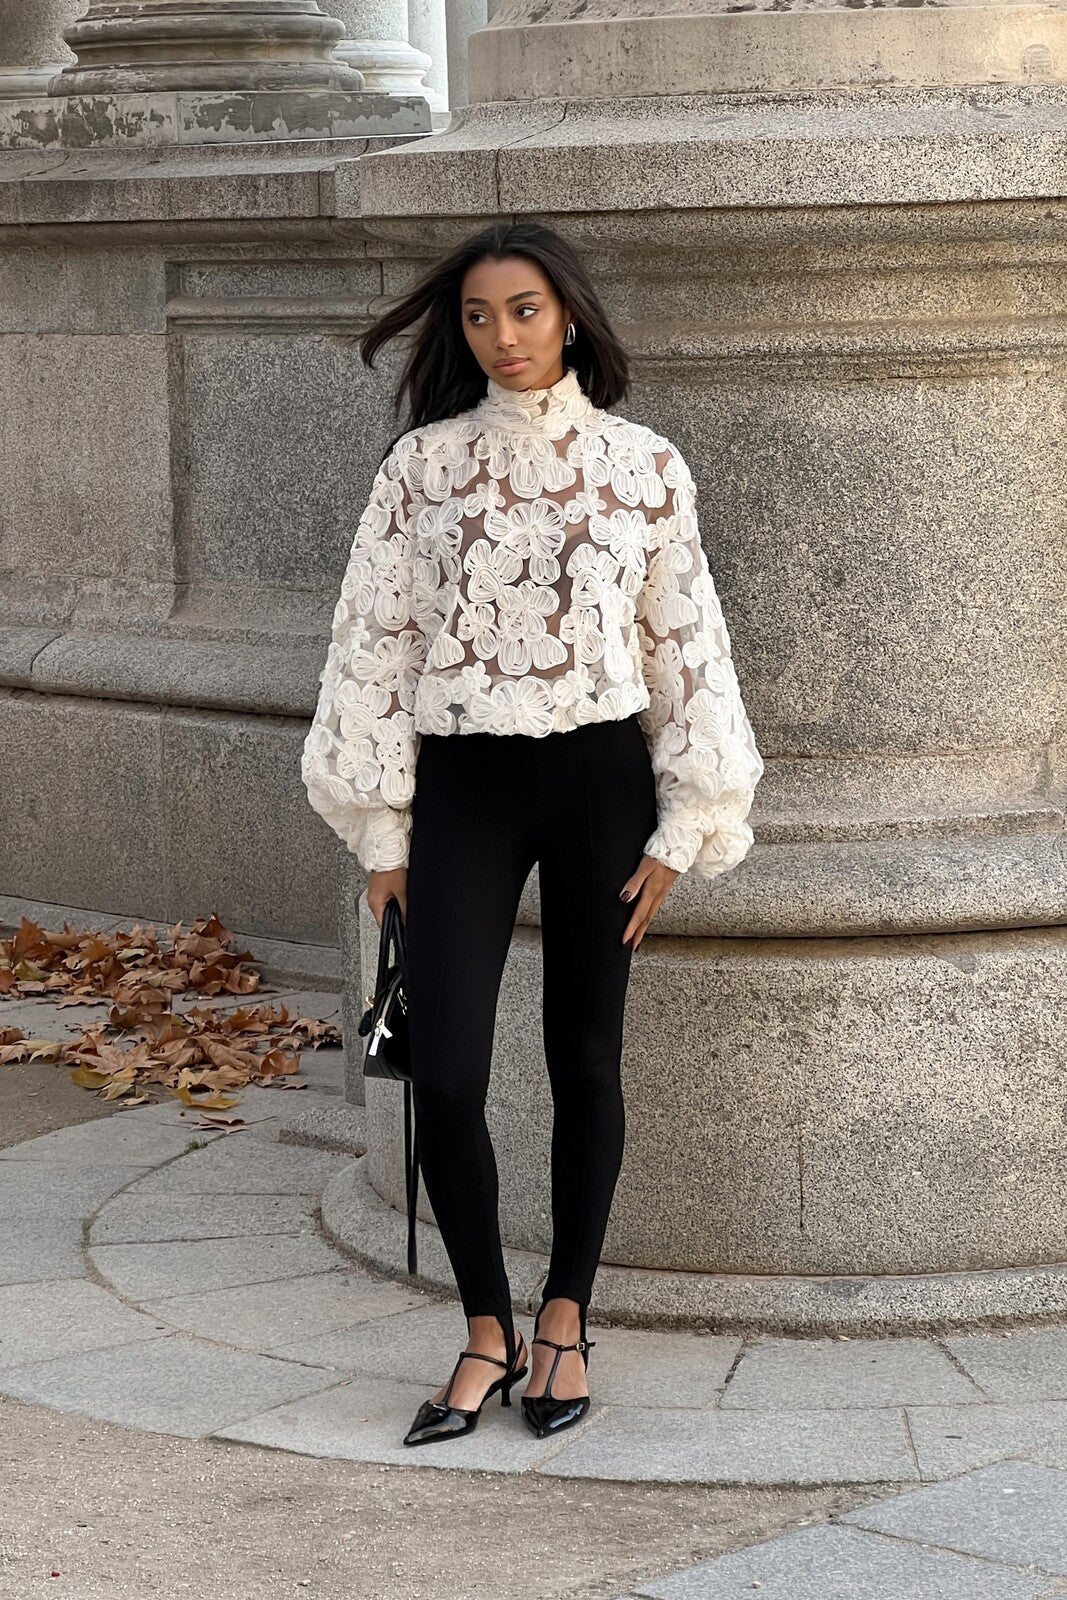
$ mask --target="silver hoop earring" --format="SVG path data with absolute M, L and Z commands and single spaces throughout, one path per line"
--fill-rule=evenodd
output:
M 572 322 L 568 324 L 563 343 L 566 346 L 573 345 L 576 337 L 576 331 L 574 323 Z

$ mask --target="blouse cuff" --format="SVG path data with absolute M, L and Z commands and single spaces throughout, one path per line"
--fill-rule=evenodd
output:
M 675 871 L 681 873 L 688 871 L 700 848 L 702 837 L 698 831 L 678 821 L 662 821 L 645 844 L 643 853 L 660 861 Z
M 676 872 L 683 873 L 690 871 L 697 877 L 712 879 L 726 873 L 741 862 L 753 844 L 753 834 L 748 822 L 725 814 L 717 823 L 713 831 L 705 834 L 699 828 L 678 819 L 667 819 L 661 822 L 644 846 L 643 853 L 662 862 Z
M 389 806 L 374 806 L 368 808 L 360 820 L 364 823 L 357 836 L 349 838 L 348 845 L 366 871 L 388 871 L 408 865 L 411 822 L 410 808 L 402 811 Z

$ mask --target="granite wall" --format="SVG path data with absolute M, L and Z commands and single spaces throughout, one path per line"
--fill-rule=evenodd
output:
M 551 218 L 582 245 L 636 360 L 630 411 L 676 439 L 696 471 L 708 554 L 721 591 L 746 699 L 769 766 L 754 814 L 761 849 L 719 884 L 682 880 L 661 912 L 662 933 L 793 936 L 1006 928 L 1060 922 L 1067 889 L 1062 746 L 1067 686 L 1067 573 L 1062 485 L 1054 468 L 1067 419 L 1059 316 L 1067 251 L 1061 202 L 747 210 Z M 250 932 L 330 943 L 340 847 L 304 803 L 296 766 L 347 547 L 392 420 L 390 370 L 368 375 L 350 341 L 382 296 L 398 289 L 472 219 L 379 220 L 361 215 L 359 142 L 339 161 L 337 143 L 288 155 L 137 163 L 87 154 L 75 179 L 66 160 L 4 156 L 0 174 L 0 375 L 11 402 L 0 415 L 0 730 L 15 774 L 0 798 L 0 877 L 9 893 L 159 916 L 191 915 L 211 895 Z
M 870 1274 L 1011 1271 L 1067 1260 L 1062 1021 L 1067 993 L 1067 515 L 1061 460 L 1067 409 L 1067 213 L 1055 144 L 1033 131 L 1063 95 L 1015 97 L 1016 130 L 990 165 L 993 102 L 893 104 L 893 136 L 857 123 L 855 106 L 798 110 L 788 138 L 756 137 L 753 108 L 725 107 L 696 162 L 688 141 L 617 106 L 614 143 L 582 115 L 539 125 L 492 106 L 445 136 L 386 151 L 343 139 L 261 150 L 0 157 L 0 622 L 0 884 L 25 898 L 168 918 L 214 909 L 242 931 L 318 944 L 336 941 L 340 900 L 350 1023 L 360 1008 L 358 871 L 304 801 L 297 764 L 349 541 L 387 438 L 392 370 L 366 374 L 350 337 L 437 252 L 489 214 L 539 212 L 582 247 L 635 362 L 630 412 L 676 440 L 695 470 L 704 536 L 766 772 L 753 813 L 757 848 L 722 881 L 679 880 L 637 958 L 626 1032 L 630 1142 L 606 1259 L 636 1273 Z M 544 1251 L 545 1096 L 535 1024 L 539 963 L 536 874 L 526 888 L 502 998 L 493 1091 L 509 1244 Z M 399 1206 L 399 1126 L 394 1095 L 371 1103 L 372 1181 Z M 663 184 L 638 207 L 629 139 L 651 141 Z M 949 111 L 960 120 L 956 165 L 932 178 Z

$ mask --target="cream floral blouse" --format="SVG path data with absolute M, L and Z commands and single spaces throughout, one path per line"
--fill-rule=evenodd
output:
M 649 429 L 592 406 L 571 370 L 546 390 L 511 391 L 489 379 L 487 395 L 470 411 L 405 433 L 382 464 L 354 540 L 337 608 L 315 717 L 305 744 L 301 771 L 311 802 L 369 872 L 407 865 L 419 736 L 477 732 L 541 736 L 636 713 L 650 750 L 657 788 L 658 824 L 643 850 L 672 868 L 712 879 L 742 861 L 753 841 L 746 817 L 763 768 L 731 661 L 730 642 L 698 530 L 692 477 L 676 448 Z

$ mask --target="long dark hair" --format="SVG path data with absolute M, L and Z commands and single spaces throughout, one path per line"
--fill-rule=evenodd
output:
M 382 347 L 420 321 L 394 398 L 398 417 L 406 400 L 408 429 L 451 417 L 474 406 L 487 392 L 487 379 L 464 335 L 460 297 L 462 279 L 469 269 L 484 259 L 529 258 L 543 270 L 575 324 L 576 340 L 565 350 L 565 362 L 574 368 L 583 391 L 597 408 L 610 409 L 628 392 L 628 357 L 612 328 L 580 258 L 568 242 L 548 227 L 531 223 L 496 223 L 471 235 L 438 262 L 411 291 L 361 335 L 358 341 L 364 363 L 370 368 Z

